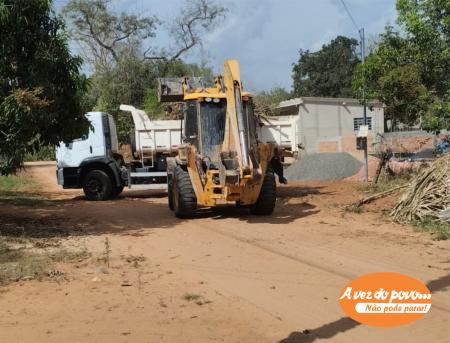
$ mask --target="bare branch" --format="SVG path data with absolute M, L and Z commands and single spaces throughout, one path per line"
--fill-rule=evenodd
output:
M 174 24 L 171 29 L 171 34 L 175 41 L 177 46 L 174 50 L 171 57 L 167 59 L 163 70 L 163 74 L 166 74 L 170 63 L 176 60 L 193 48 L 197 45 L 201 43 L 201 36 L 207 32 L 223 18 L 224 18 L 227 11 L 224 7 L 221 7 L 208 0 L 196 0 L 192 1 L 187 1 L 186 6 L 181 12 L 180 16 L 175 19 Z
M 106 56 L 117 63 L 119 60 L 122 52 L 131 50 L 140 51 L 142 42 L 149 37 L 154 37 L 156 28 L 159 23 L 158 19 L 154 17 L 140 17 L 123 13 L 117 15 L 111 12 L 108 7 L 109 0 L 70 0 L 63 10 L 63 14 L 70 24 L 72 37 L 91 51 L 95 44 L 102 50 L 102 55 Z

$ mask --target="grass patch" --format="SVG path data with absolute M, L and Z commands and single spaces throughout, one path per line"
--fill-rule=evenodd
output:
M 196 305 L 200 306 L 212 303 L 212 301 L 204 299 L 201 295 L 193 293 L 186 293 L 183 297 L 183 299 L 190 302 L 194 302 Z
M 363 206 L 358 206 L 354 204 L 346 206 L 345 205 L 344 210 L 345 212 L 350 213 L 360 214 L 364 212 Z
M 81 250 L 71 250 L 52 245 L 42 244 L 45 248 L 38 248 L 34 241 L 32 243 L 25 241 L 19 241 L 10 240 L 9 237 L 0 237 L 0 287 L 16 281 L 41 280 L 45 278 L 53 278 L 64 274 L 54 270 L 55 263 L 64 263 L 83 260 L 88 258 L 92 255 L 85 248 Z
M 0 240 L 0 285 L 5 285 L 11 282 L 21 280 L 42 279 L 45 275 L 46 271 L 50 269 L 51 259 L 47 256 L 35 253 L 27 252 L 24 246 L 9 243 L 4 240 Z
M 62 263 L 60 262 L 65 262 L 82 261 L 87 259 L 91 257 L 93 255 L 87 250 L 86 246 L 80 250 L 71 250 L 64 248 L 60 248 L 54 251 L 49 253 L 49 257 L 50 257 L 52 261 Z
M 420 221 L 415 221 L 412 223 L 414 227 L 417 231 L 421 231 L 428 232 L 432 234 L 434 239 L 439 240 L 446 240 L 450 238 L 450 224 L 436 219 L 431 217 L 427 217 Z
M 38 191 L 40 187 L 39 183 L 31 179 L 28 175 L 19 174 L 18 175 L 0 176 L 0 203 L 5 203 L 13 205 L 32 206 L 40 205 L 47 199 L 33 192 Z
M 183 297 L 184 300 L 189 301 L 197 301 L 201 299 L 201 295 L 193 293 L 186 293 Z
M 380 177 L 380 178 L 377 184 L 371 183 L 366 184 L 357 186 L 357 190 L 362 192 L 374 194 L 384 192 L 396 187 L 401 186 L 405 184 L 410 181 L 411 177 L 405 175 L 400 176 L 388 177 Z
M 0 192 L 16 192 L 25 190 L 37 190 L 40 184 L 25 175 L 19 174 L 18 175 L 0 176 Z

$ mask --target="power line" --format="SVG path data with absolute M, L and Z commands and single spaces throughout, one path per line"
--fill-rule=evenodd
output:
M 347 14 L 351 20 L 356 29 L 359 31 L 360 29 L 351 13 L 348 8 L 348 7 L 345 2 L 344 0 L 340 0 Z
M 360 38 L 361 55 L 362 65 L 365 61 L 365 35 L 364 28 L 359 28 L 354 18 L 348 8 L 344 0 L 340 0 L 346 12 L 359 34 Z M 367 103 L 365 87 L 365 79 L 363 73 L 363 85 L 362 89 L 363 105 L 363 117 L 364 125 L 367 126 Z M 367 185 L 368 181 L 368 158 L 367 141 L 367 137 L 365 137 L 364 150 L 364 181 Z

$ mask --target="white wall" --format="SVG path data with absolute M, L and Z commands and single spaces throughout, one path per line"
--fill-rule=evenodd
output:
M 347 136 L 356 136 L 354 129 L 354 118 L 359 118 L 363 117 L 363 106 L 353 102 L 344 105 L 343 102 L 338 102 L 322 101 L 318 100 L 317 102 L 305 102 L 298 107 L 298 120 L 299 142 L 303 143 L 307 152 L 316 152 L 318 142 L 325 140 L 340 140 L 340 137 Z M 384 132 L 384 112 L 382 107 L 376 107 L 371 111 L 369 107 L 367 109 L 367 117 L 372 117 L 372 134 Z

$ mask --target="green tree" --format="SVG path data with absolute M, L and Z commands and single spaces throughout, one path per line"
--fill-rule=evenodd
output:
M 300 56 L 298 61 L 293 68 L 293 82 L 294 94 L 297 96 L 315 96 L 338 97 L 345 97 L 352 96 L 352 81 L 355 69 L 359 62 L 357 51 L 358 42 L 355 39 L 339 36 L 328 44 L 323 45 L 320 51 L 314 52 L 300 50 Z
M 64 140 L 74 139 L 87 130 L 88 124 L 84 116 L 81 100 L 87 85 L 85 77 L 80 74 L 81 59 L 70 54 L 64 24 L 52 11 L 52 0 L 0 0 L 0 174 L 11 174 L 21 166 L 27 153 L 35 153 L 43 145 L 55 145 Z
M 450 128 L 450 113 L 447 112 L 450 107 L 450 21 L 448 20 L 450 12 L 450 2 L 439 0 L 397 0 L 398 22 L 399 27 L 398 31 L 388 26 L 364 64 L 358 68 L 353 84 L 354 91 L 361 97 L 362 86 L 365 85 L 369 99 L 377 98 L 386 104 L 386 118 L 398 122 L 410 125 L 420 123 L 424 129 L 437 132 L 441 129 Z
M 402 36 L 389 25 L 381 36 L 371 54 L 367 58 L 364 65 L 359 65 L 355 74 L 353 85 L 355 93 L 361 100 L 363 96 L 362 90 L 365 90 L 366 99 L 371 100 L 379 100 L 385 104 L 385 119 L 391 121 L 394 128 L 400 123 L 411 126 L 416 125 L 427 110 L 429 101 L 429 95 L 427 87 L 423 84 L 421 66 L 415 62 L 412 54 L 410 53 L 408 40 Z

